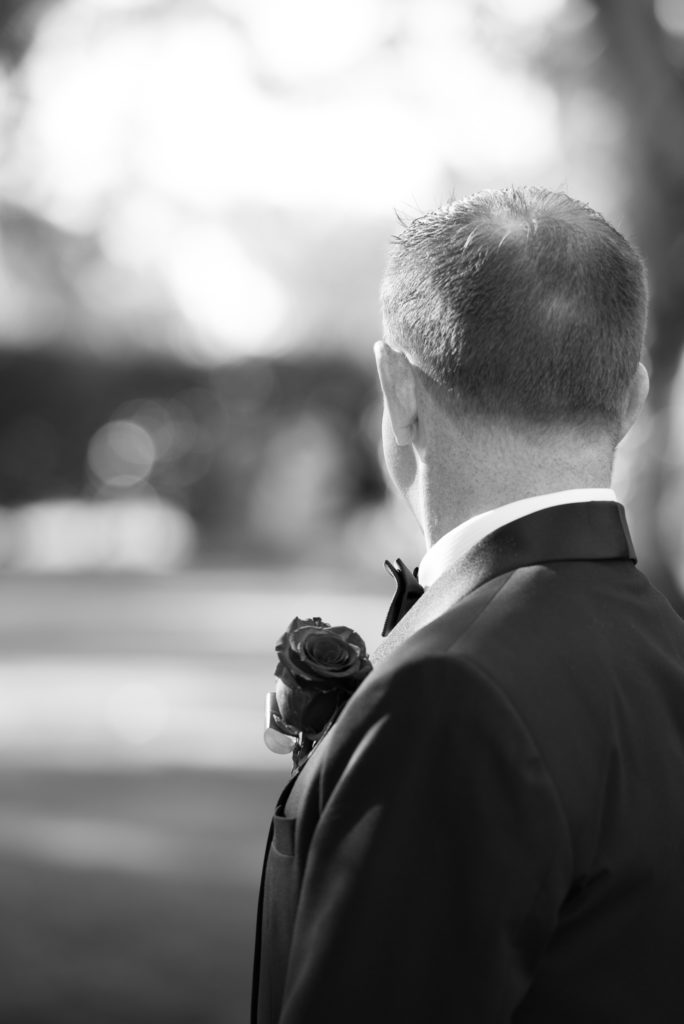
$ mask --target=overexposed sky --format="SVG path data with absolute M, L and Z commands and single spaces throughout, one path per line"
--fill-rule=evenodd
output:
M 472 188 L 529 179 L 558 184 L 564 176 L 557 100 L 551 88 L 482 37 L 482 5 L 474 0 L 355 0 L 322 4 L 316 0 L 197 0 L 183 4 L 121 0 L 67 0 L 45 16 L 18 83 L 25 110 L 2 168 L 1 192 L 66 229 L 96 234 L 109 261 L 159 285 L 203 340 L 209 358 L 276 346 L 289 312 L 287 284 L 245 247 L 229 222 L 237 210 L 278 209 L 327 225 L 350 218 L 391 221 L 392 211 L 428 208 L 443 200 L 449 186 Z M 564 0 L 488 0 L 486 15 L 529 36 L 564 9 Z
M 31 107 L 16 152 L 22 186 L 69 226 L 89 225 L 120 188 L 134 194 L 147 188 L 199 210 L 214 211 L 237 201 L 331 206 L 379 212 L 426 192 L 446 164 L 465 174 L 502 171 L 511 176 L 553 163 L 559 146 L 555 99 L 550 89 L 519 68 L 501 66 L 475 38 L 474 4 L 439 0 L 345 0 L 344 4 L 322 4 L 309 0 L 252 0 L 239 4 L 241 27 L 206 5 L 128 4 L 129 17 L 120 16 L 121 3 L 68 0 L 45 18 L 26 70 L 25 84 Z M 497 1 L 512 10 L 543 9 L 538 0 Z M 557 0 L 549 0 L 545 14 L 559 6 Z M 143 18 L 146 5 L 157 13 Z

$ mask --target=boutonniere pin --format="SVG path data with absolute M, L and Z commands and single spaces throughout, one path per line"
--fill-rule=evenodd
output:
M 275 671 L 277 681 L 275 691 L 266 695 L 266 724 L 264 740 L 269 750 L 280 754 L 293 753 L 293 772 L 301 768 L 315 746 L 330 728 L 351 695 L 372 669 L 363 639 L 349 627 L 332 626 L 318 618 L 302 619 L 296 617 L 276 644 L 277 663 Z

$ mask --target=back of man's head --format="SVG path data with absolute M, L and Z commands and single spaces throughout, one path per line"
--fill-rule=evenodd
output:
M 628 389 L 636 371 L 644 342 L 647 298 L 644 262 L 627 240 L 591 208 L 564 195 L 539 188 L 512 188 L 478 193 L 414 220 L 395 240 L 381 294 L 388 342 L 401 348 L 422 371 L 438 397 L 452 412 L 527 425 L 599 428 L 614 434 L 618 429 Z

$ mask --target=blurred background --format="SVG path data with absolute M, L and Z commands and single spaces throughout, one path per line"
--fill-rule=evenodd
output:
M 618 454 L 615 486 L 626 504 L 642 565 L 680 611 L 684 610 L 684 383 L 680 369 L 684 322 L 684 6 L 677 0 L 72 0 L 0 0 L 0 963 L 0 1022 L 11 1024 L 240 1024 L 247 1019 L 256 894 L 268 817 L 290 766 L 262 746 L 264 692 L 271 688 L 274 642 L 295 614 L 351 625 L 376 645 L 391 587 L 381 569 L 384 557 L 421 558 L 418 532 L 387 490 L 377 457 L 379 410 L 370 349 L 380 330 L 377 296 L 387 244 L 398 222 L 471 190 L 523 182 L 563 189 L 598 208 L 639 245 L 649 262 L 652 303 L 649 357 L 653 384 L 649 408 Z

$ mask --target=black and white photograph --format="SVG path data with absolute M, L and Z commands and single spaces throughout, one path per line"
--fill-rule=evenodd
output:
M 0 0 L 0 1024 L 682 1024 L 684 1013 L 684 2 L 662 0 Z

